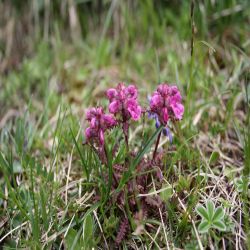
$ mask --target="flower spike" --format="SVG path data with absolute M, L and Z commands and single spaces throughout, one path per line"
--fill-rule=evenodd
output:
M 159 120 L 163 125 L 167 125 L 168 121 L 171 120 L 181 120 L 184 112 L 184 107 L 181 102 L 182 99 L 179 91 L 177 87 L 175 86 L 170 86 L 164 83 L 159 85 L 156 91 L 155 91 L 150 99 L 150 112 L 158 115 Z
M 119 83 L 117 87 L 109 89 L 106 93 L 107 97 L 108 98 L 110 103 L 109 106 L 109 112 L 115 115 L 120 115 L 123 121 L 124 122 L 129 120 L 130 118 L 134 120 L 138 120 L 140 118 L 142 110 L 140 105 L 138 104 L 137 99 L 137 88 L 133 85 L 129 85 L 127 88 L 123 83 Z
M 91 108 L 87 110 L 86 115 L 86 119 L 90 124 L 90 125 L 85 131 L 86 140 L 91 142 L 93 141 L 97 142 L 102 148 L 104 144 L 104 132 L 109 129 L 113 128 L 117 123 L 113 115 L 109 114 L 105 114 L 102 107 L 98 107 L 96 108 Z

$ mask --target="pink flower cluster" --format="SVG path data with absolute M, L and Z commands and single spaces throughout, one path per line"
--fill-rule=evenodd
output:
M 128 144 L 128 135 L 129 119 L 138 120 L 143 112 L 141 107 L 138 103 L 137 98 L 138 93 L 137 88 L 133 85 L 126 86 L 122 83 L 119 83 L 116 88 L 111 88 L 107 90 L 106 94 L 109 101 L 109 112 L 112 114 L 105 114 L 102 107 L 90 108 L 86 113 L 86 119 L 90 124 L 85 133 L 87 141 L 97 142 L 99 146 L 103 147 L 104 143 L 104 132 L 109 129 L 121 123 L 124 134 L 126 143 Z M 150 99 L 149 117 L 156 119 L 156 125 L 157 129 L 160 125 L 164 125 L 163 134 L 169 135 L 171 137 L 170 131 L 166 127 L 169 120 L 181 120 L 184 112 L 184 107 L 181 102 L 182 100 L 179 90 L 176 86 L 170 86 L 166 84 L 161 84 L 153 94 Z
M 87 110 L 86 115 L 86 119 L 90 122 L 90 126 L 86 129 L 85 134 L 87 141 L 94 140 L 96 140 L 99 145 L 103 146 L 104 144 L 104 132 L 109 129 L 113 128 L 117 123 L 113 115 L 104 113 L 103 108 L 99 107 L 97 108 L 91 108 Z
M 170 86 L 166 84 L 160 84 L 157 89 L 153 94 L 150 100 L 150 112 L 157 115 L 159 120 L 162 125 L 167 125 L 167 123 L 169 119 L 174 120 L 181 120 L 184 112 L 184 107 L 181 102 L 182 99 L 179 91 L 177 87 L 175 86 Z
M 127 121 L 131 118 L 134 120 L 138 120 L 140 117 L 142 110 L 140 106 L 137 101 L 137 88 L 133 85 L 129 85 L 127 88 L 123 83 L 119 83 L 117 87 L 109 89 L 106 94 L 110 102 L 109 107 L 109 112 L 116 115 L 121 115 L 123 122 Z

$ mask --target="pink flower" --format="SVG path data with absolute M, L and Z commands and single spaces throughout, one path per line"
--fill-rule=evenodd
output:
M 163 104 L 163 99 L 160 94 L 156 93 L 154 93 L 150 101 L 150 104 L 151 108 L 157 108 L 158 106 L 162 106 Z
M 130 114 L 132 119 L 134 120 L 138 120 L 140 118 L 141 112 L 141 108 L 137 103 L 137 101 L 133 99 L 129 99 L 127 102 L 127 109 Z
M 160 84 L 150 99 L 150 112 L 156 114 L 161 124 L 166 125 L 169 119 L 172 120 L 181 120 L 184 112 L 184 107 L 181 102 L 182 99 L 179 91 L 177 87 L 178 86 L 170 86 L 166 84 Z
M 163 122 L 166 123 L 167 123 L 169 118 L 168 114 L 168 110 L 165 106 L 162 110 L 162 114 Z
M 115 97 L 117 94 L 117 93 L 116 89 L 112 88 L 108 90 L 107 91 L 106 93 L 108 98 L 110 99 L 115 98 Z
M 85 135 L 88 141 L 92 136 L 92 130 L 89 126 L 85 131 Z
M 127 88 L 123 83 L 119 83 L 117 87 L 109 89 L 106 93 L 110 103 L 109 106 L 109 112 L 116 115 L 120 115 L 122 118 L 123 122 L 124 122 L 128 121 L 131 117 L 133 120 L 138 120 L 140 117 L 142 111 L 137 101 L 137 88 L 133 85 L 129 85 Z
M 116 99 L 115 101 L 112 101 L 109 106 L 109 112 L 114 114 L 118 113 L 121 109 L 122 106 L 120 105 L 120 101 L 119 103 Z
M 182 104 L 178 103 L 175 103 L 171 104 L 171 107 L 173 111 L 175 116 L 178 120 L 182 119 L 182 116 L 184 112 L 184 106 Z
M 87 110 L 86 115 L 86 119 L 90 124 L 90 126 L 85 130 L 85 134 L 87 141 L 95 141 L 102 146 L 104 145 L 104 132 L 109 129 L 113 128 L 116 124 L 117 123 L 113 115 L 104 113 L 102 108 L 100 107 L 96 107 L 98 108 L 91 108 Z
M 133 85 L 129 85 L 126 90 L 127 96 L 131 98 L 136 99 L 137 97 L 137 88 Z

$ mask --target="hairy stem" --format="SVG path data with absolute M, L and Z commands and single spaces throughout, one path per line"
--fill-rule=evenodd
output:
M 129 131 L 127 122 L 124 122 L 123 125 L 123 132 L 125 141 L 126 149 L 127 153 L 129 153 L 129 148 L 128 137 L 128 132 L 129 134 L 128 130 Z
M 159 143 L 161 135 L 161 131 L 158 135 L 157 140 L 156 142 L 154 151 L 152 161 L 154 161 L 156 156 Z

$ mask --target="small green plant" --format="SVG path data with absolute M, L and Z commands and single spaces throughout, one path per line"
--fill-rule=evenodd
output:
M 235 183 L 235 187 L 236 189 L 240 194 L 243 190 L 243 179 L 242 178 L 238 178 L 237 180 L 236 178 L 234 185 Z
M 237 178 L 234 183 L 236 190 L 240 193 L 242 193 L 243 192 L 245 183 L 242 177 L 238 178 Z M 247 181 L 247 185 L 250 183 L 248 179 Z
M 224 222 L 226 226 L 226 231 L 229 232 L 233 231 L 233 230 L 235 226 L 235 225 L 229 215 L 225 214 L 224 218 Z
M 201 233 L 205 233 L 209 231 L 209 229 L 214 228 L 219 230 L 220 231 L 224 231 L 226 230 L 226 226 L 224 222 L 224 219 L 225 213 L 222 207 L 219 207 L 215 208 L 214 204 L 212 201 L 208 200 L 206 203 L 206 209 L 204 206 L 198 205 L 196 208 L 196 212 L 200 215 L 202 219 L 198 227 L 198 231 Z

